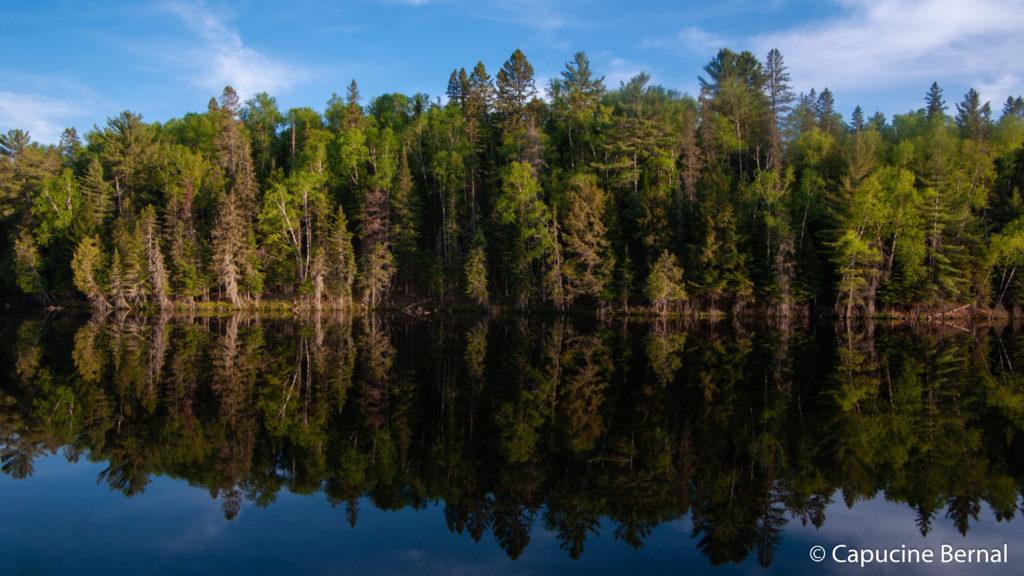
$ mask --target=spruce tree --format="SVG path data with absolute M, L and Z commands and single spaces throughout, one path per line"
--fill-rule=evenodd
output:
M 834 97 L 831 91 L 826 87 L 819 95 L 815 107 L 815 111 L 819 128 L 824 132 L 828 134 L 834 134 L 838 126 L 834 104 Z
M 536 273 L 549 257 L 554 247 L 550 224 L 551 216 L 549 209 L 540 198 L 541 189 L 529 164 L 517 162 L 508 166 L 504 172 L 502 187 L 495 206 L 495 216 L 504 229 L 507 264 L 505 270 L 519 305 L 523 308 L 534 297 L 537 286 Z
M 855 132 L 859 132 L 865 129 L 866 125 L 862 108 L 858 105 L 854 110 L 851 117 L 851 127 Z
M 352 236 L 344 210 L 339 206 L 334 219 L 330 237 L 328 242 L 327 263 L 327 287 L 336 302 L 336 306 L 343 309 L 349 307 L 352 302 L 353 288 L 357 273 L 355 252 L 353 247 Z
M 943 118 L 948 107 L 943 100 L 943 93 L 937 82 L 933 82 L 926 96 L 926 115 L 929 120 L 936 118 Z
M 1012 96 L 1008 96 L 1001 113 L 1005 116 L 1009 116 L 1024 117 L 1024 97 L 1020 96 L 1014 97 Z
M 989 102 L 981 103 L 980 94 L 972 87 L 965 95 L 962 101 L 956 104 L 956 123 L 965 139 L 981 140 L 987 137 L 991 126 L 991 108 Z
M 512 132 L 526 128 L 528 117 L 527 104 L 537 95 L 537 91 L 534 80 L 534 70 L 522 50 L 516 49 L 505 63 L 497 74 L 495 107 L 502 119 L 503 127 L 506 132 Z
M 244 239 L 243 220 L 242 214 L 233 195 L 226 195 L 220 200 L 213 230 L 211 236 L 212 244 L 211 267 L 217 279 L 217 284 L 223 288 L 225 297 L 236 308 L 241 307 L 242 301 L 239 288 L 241 271 L 240 255 L 242 251 Z
M 607 298 L 608 287 L 614 264 L 603 216 L 607 200 L 605 193 L 599 186 L 595 176 L 581 173 L 570 180 L 565 207 L 562 211 L 562 242 L 565 248 L 563 270 L 566 300 L 570 304 L 579 297 L 588 297 L 599 300 Z
M 765 91 L 768 98 L 769 108 L 770 149 L 767 164 L 769 169 L 777 169 L 782 164 L 782 138 L 780 125 L 785 115 L 789 111 L 795 96 L 790 86 L 790 76 L 781 53 L 776 47 L 768 52 L 765 64 Z
M 84 237 L 77 245 L 72 262 L 72 268 L 75 285 L 89 300 L 93 308 L 101 311 L 107 308 L 108 304 L 104 292 L 103 282 L 104 270 L 104 255 L 100 243 L 96 237 Z
M 482 243 L 473 247 L 470 251 L 465 264 L 464 270 L 466 286 L 465 290 L 466 294 L 477 304 L 481 306 L 487 306 L 489 298 L 488 283 L 487 260 L 485 248 Z
M 143 209 L 140 219 L 141 233 L 146 255 L 148 278 L 148 291 L 151 299 L 159 308 L 167 308 L 171 303 L 168 276 L 164 261 L 163 253 L 160 247 L 158 226 L 155 208 L 151 205 Z
M 665 316 L 674 308 L 686 299 L 686 295 L 682 282 L 683 270 L 679 267 L 677 257 L 666 250 L 661 253 L 651 268 L 645 286 L 645 295 L 653 306 L 656 313 L 661 316 Z

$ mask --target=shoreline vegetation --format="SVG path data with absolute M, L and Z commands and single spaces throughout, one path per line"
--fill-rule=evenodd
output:
M 173 302 L 163 308 L 150 305 L 133 308 L 97 308 L 84 301 L 48 305 L 43 308 L 48 313 L 76 315 L 89 314 L 96 321 L 150 318 L 160 322 L 181 318 L 223 318 L 227 317 L 285 319 L 316 322 L 331 320 L 351 321 L 381 317 L 420 319 L 455 317 L 486 319 L 545 317 L 583 320 L 588 319 L 603 323 L 611 321 L 681 325 L 697 323 L 763 324 L 782 327 L 810 326 L 814 324 L 836 322 L 851 326 L 862 326 L 869 323 L 941 326 L 970 330 L 1016 324 L 1024 319 L 1022 313 L 991 309 L 973 310 L 967 307 L 951 310 L 881 310 L 870 316 L 813 315 L 801 312 L 782 316 L 777 310 L 749 307 L 737 311 L 707 310 L 684 307 L 664 314 L 646 306 L 635 306 L 628 310 L 614 309 L 597 310 L 580 307 L 558 309 L 541 307 L 523 308 L 495 305 L 483 307 L 464 302 L 448 303 L 443 307 L 420 301 L 403 306 L 394 304 L 370 310 L 361 309 L 358 305 L 341 307 L 323 306 L 319 308 L 310 307 L 302 300 L 268 299 L 236 306 L 223 300 L 196 301 L 188 304 Z M 37 306 L 8 305 L 5 310 L 26 313 L 41 309 Z
M 268 93 L 240 96 L 229 86 L 202 111 L 154 124 L 127 110 L 81 137 L 69 127 L 57 145 L 42 145 L 17 128 L 0 135 L 0 287 L 4 301 L 28 301 L 53 309 L 87 305 L 97 311 L 338 311 L 352 315 L 385 310 L 423 316 L 446 311 L 498 314 L 553 313 L 648 317 L 885 318 L 944 323 L 1020 317 L 1024 256 L 1024 97 L 1008 97 L 998 118 L 974 88 L 951 107 L 937 82 L 924 95 L 922 108 L 888 118 L 856 108 L 848 118 L 837 112 L 830 89 L 795 94 L 782 54 L 773 49 L 766 57 L 723 49 L 703 68 L 697 97 L 653 85 L 645 73 L 609 89 L 580 52 L 548 86 L 537 86 L 531 64 L 517 49 L 492 78 L 483 64 L 452 70 L 445 99 L 387 93 L 364 102 L 354 79 L 344 96 L 333 95 L 322 112 L 306 107 L 281 111 Z

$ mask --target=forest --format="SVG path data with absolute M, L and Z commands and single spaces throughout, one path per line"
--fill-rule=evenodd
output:
M 35 315 L 0 320 L 0 381 L 0 473 L 21 480 L 37 475 L 52 491 L 53 459 L 98 463 L 96 483 L 133 498 L 156 497 L 146 488 L 170 476 L 217 500 L 229 521 L 246 509 L 288 504 L 287 494 L 306 494 L 335 509 L 336 523 L 356 526 L 365 511 L 444 508 L 431 524 L 520 558 L 533 537 L 575 559 L 606 544 L 643 547 L 661 524 L 679 522 L 670 537 L 674 546 L 697 547 L 712 565 L 755 559 L 763 567 L 784 556 L 786 534 L 802 525 L 822 528 L 850 522 L 850 514 L 883 499 L 901 511 L 884 517 L 886 531 L 904 528 L 934 538 L 977 529 L 991 535 L 992 522 L 1019 522 L 1024 481 L 1024 377 L 1013 369 L 1024 361 L 1024 332 L 1012 321 L 973 331 L 865 320 L 863 329 L 779 330 L 743 327 L 740 323 L 702 321 L 653 323 L 554 316 L 497 318 L 445 315 L 388 322 L 371 313 L 355 319 L 320 314 L 316 323 L 248 314 L 190 317 L 117 311 L 102 318 L 61 314 L 43 321 Z
M 154 124 L 127 110 L 81 136 L 69 127 L 56 145 L 43 145 L 18 128 L 0 135 L 0 284 L 5 300 L 59 307 L 87 304 L 96 310 L 219 307 L 242 309 L 280 304 L 300 310 L 447 309 L 572 310 L 660 315 L 730 314 L 871 316 L 1014 315 L 1024 297 L 1024 216 L 1024 97 L 1008 97 L 998 115 L 975 89 L 949 102 L 937 82 L 922 92 L 922 108 L 890 117 L 856 108 L 847 119 L 837 111 L 829 88 L 796 94 L 781 52 L 772 49 L 762 61 L 752 53 L 722 49 L 703 69 L 696 98 L 652 84 L 646 73 L 609 88 L 581 52 L 546 86 L 539 86 L 527 57 L 517 49 L 492 77 L 482 63 L 452 71 L 445 98 L 391 93 L 364 101 L 353 79 L 344 96 L 332 95 L 323 112 L 307 107 L 281 111 L 272 95 L 259 93 L 244 101 L 229 85 L 200 112 Z

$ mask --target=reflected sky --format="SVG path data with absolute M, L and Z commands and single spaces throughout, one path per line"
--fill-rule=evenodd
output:
M 806 553 L 813 544 L 833 545 L 839 542 L 866 547 L 901 542 L 914 546 L 962 545 L 968 541 L 947 524 L 940 524 L 926 539 L 919 534 L 906 507 L 879 497 L 848 508 L 840 502 L 829 508 L 829 521 L 820 529 L 793 523 L 788 527 L 776 561 L 768 571 L 759 568 L 753 558 L 741 564 L 712 567 L 694 545 L 688 517 L 658 526 L 638 550 L 615 541 L 606 534 L 593 537 L 579 560 L 569 559 L 551 533 L 535 526 L 529 548 L 513 562 L 489 534 L 479 542 L 455 537 L 444 529 L 443 507 L 434 502 L 422 510 L 380 511 L 364 499 L 359 524 L 353 529 L 346 524 L 343 511 L 326 504 L 320 496 L 283 493 L 271 507 L 243 509 L 233 521 L 226 521 L 217 501 L 202 489 L 171 478 L 156 478 L 139 498 L 127 498 L 95 482 L 104 465 L 85 462 L 69 463 L 60 454 L 39 459 L 32 480 L 17 480 L 0 475 L 0 491 L 4 502 L 0 532 L 0 572 L 7 574 L 223 573 L 382 574 L 584 574 L 672 574 L 687 573 L 728 574 L 765 574 L 875 573 L 810 562 Z M 971 546 L 1011 546 L 1011 564 L 1002 566 L 901 566 L 887 571 L 902 574 L 1015 574 L 1019 565 L 1014 550 L 1024 553 L 1024 523 L 996 523 L 986 508 L 969 534 Z

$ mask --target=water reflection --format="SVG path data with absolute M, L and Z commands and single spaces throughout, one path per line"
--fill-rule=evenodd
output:
M 270 506 L 281 491 L 322 495 L 356 527 L 362 501 L 386 511 L 443 502 L 448 531 L 477 540 L 490 533 L 513 560 L 524 552 L 536 525 L 555 535 L 566 554 L 576 559 L 602 527 L 625 545 L 639 547 L 655 526 L 689 515 L 695 544 L 713 565 L 751 559 L 769 567 L 790 522 L 822 527 L 834 499 L 851 506 L 880 495 L 906 506 L 923 536 L 944 521 L 966 535 L 986 504 L 1000 522 L 1018 513 L 1024 473 L 1020 434 L 1024 420 L 1024 381 L 1014 366 L 1022 365 L 1022 335 L 1013 327 L 917 329 L 878 325 L 772 329 L 729 324 L 684 325 L 572 322 L 566 320 L 447 318 L 428 321 L 373 317 L 355 320 L 321 317 L 303 321 L 251 318 L 120 317 L 84 321 L 62 318 L 0 321 L 5 376 L 0 396 L 0 464 L 5 475 L 30 479 L 35 459 L 49 452 L 104 463 L 98 480 L 129 497 L 140 497 L 155 474 L 170 476 L 206 488 L 230 521 L 246 506 Z

